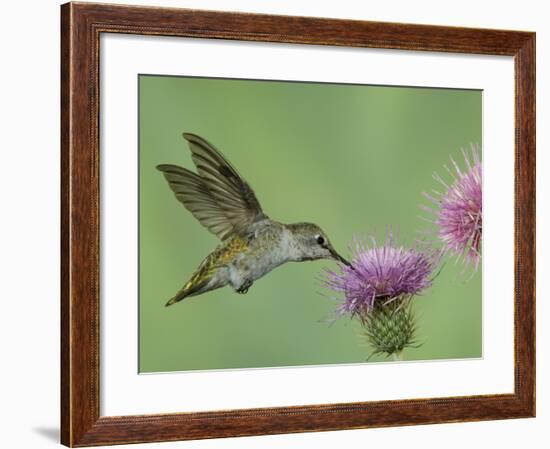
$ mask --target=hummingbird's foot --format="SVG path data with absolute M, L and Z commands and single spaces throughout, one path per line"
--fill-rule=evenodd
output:
M 242 294 L 246 294 L 253 283 L 253 281 L 249 280 L 245 280 L 241 286 L 236 290 L 237 293 Z

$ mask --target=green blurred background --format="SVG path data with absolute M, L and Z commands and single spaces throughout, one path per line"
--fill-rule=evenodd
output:
M 344 256 L 349 256 L 348 244 L 355 234 L 375 231 L 380 238 L 390 224 L 410 243 L 427 224 L 420 219 L 422 204 L 427 204 L 421 193 L 438 186 L 431 176 L 435 170 L 445 176 L 443 167 L 452 155 L 461 161 L 460 148 L 481 142 L 481 91 L 176 77 L 141 75 L 139 79 L 140 208 L 139 327 L 139 372 L 285 366 L 364 362 L 371 352 L 358 323 L 347 318 L 334 320 L 338 300 L 319 284 L 323 267 L 336 267 L 329 261 L 285 264 L 254 283 L 245 296 L 226 288 L 195 297 L 168 308 L 163 306 L 185 282 L 218 241 L 175 198 L 156 165 L 166 162 L 194 169 L 187 145 L 181 135 L 184 131 L 201 135 L 219 148 L 254 189 L 267 215 L 285 223 L 307 221 L 319 224 Z M 404 350 L 404 360 L 447 359 L 481 357 L 481 272 L 464 274 L 463 268 L 450 259 L 430 290 L 415 300 L 421 348 Z M 382 355 L 371 359 L 369 363 L 386 360 Z

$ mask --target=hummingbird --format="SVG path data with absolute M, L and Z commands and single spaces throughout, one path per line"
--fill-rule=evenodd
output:
M 283 224 L 268 217 L 264 212 L 253 190 L 218 149 L 201 137 L 190 133 L 184 133 L 183 137 L 187 140 L 197 173 L 176 165 L 162 164 L 156 167 L 163 174 L 176 198 L 205 227 L 222 241 L 201 263 L 189 280 L 165 305 L 170 306 L 188 297 L 196 296 L 228 285 L 238 293 L 245 294 L 255 281 L 284 263 L 329 259 L 351 266 L 332 246 L 327 236 L 317 224 L 308 223 Z

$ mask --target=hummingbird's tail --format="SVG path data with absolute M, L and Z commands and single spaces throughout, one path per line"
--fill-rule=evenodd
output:
M 204 292 L 208 290 L 208 283 L 209 279 L 201 279 L 196 273 L 176 294 L 175 296 L 168 301 L 165 305 L 167 307 L 181 301 L 187 297 L 197 295 Z
M 215 251 L 204 259 L 197 270 L 186 284 L 177 292 L 175 296 L 166 303 L 166 306 L 170 306 L 190 296 L 198 295 L 217 288 L 221 287 L 227 283 L 222 281 L 214 276 L 215 272 L 218 267 L 215 263 L 217 253 Z
M 184 299 L 187 295 L 176 295 L 168 301 L 165 305 L 167 307 L 172 305 Z
M 192 287 L 194 286 L 193 285 L 191 281 L 187 282 L 181 290 L 177 292 L 178 293 L 165 304 L 166 307 L 170 306 L 184 299 L 194 293 L 196 293 L 197 289 Z

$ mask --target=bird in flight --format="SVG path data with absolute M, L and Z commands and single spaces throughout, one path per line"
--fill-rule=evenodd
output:
M 298 262 L 322 259 L 332 259 L 351 267 L 349 262 L 336 252 L 326 235 L 318 225 L 310 223 L 283 224 L 268 217 L 264 212 L 252 189 L 225 157 L 211 144 L 197 135 L 184 132 L 183 137 L 188 141 L 197 173 L 176 165 L 164 164 L 156 166 L 163 174 L 175 196 L 205 228 L 221 239 L 222 243 L 204 259 L 190 279 L 165 305 L 169 306 L 189 297 L 230 285 L 238 293 L 246 293 L 254 282 L 280 265 L 292 261 Z

